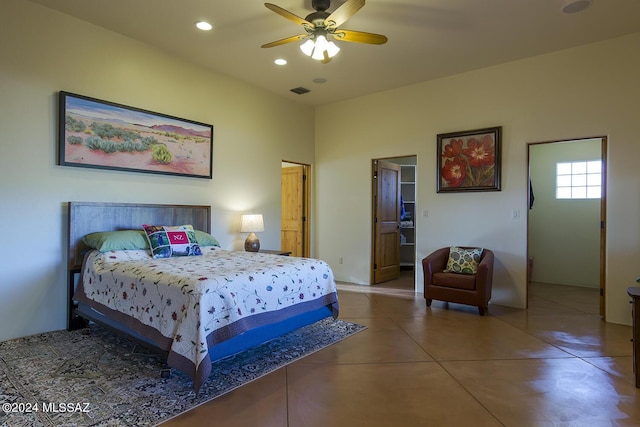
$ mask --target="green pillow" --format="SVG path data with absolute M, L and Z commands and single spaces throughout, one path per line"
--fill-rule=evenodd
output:
M 198 243 L 199 246 L 220 246 L 219 242 L 211 235 L 203 231 L 197 230 L 193 230 L 195 231 L 196 239 Z
M 458 273 L 463 274 L 476 274 L 477 270 L 477 266 L 480 261 L 483 249 L 481 248 L 464 249 L 459 247 L 452 246 L 450 249 L 449 256 L 446 268 L 444 272 Z
M 86 245 L 101 252 L 105 252 L 117 250 L 148 250 L 149 246 L 146 234 L 143 230 L 118 230 L 120 231 L 102 232 L 97 232 L 89 234 L 83 237 L 82 240 Z M 199 246 L 220 246 L 219 242 L 211 235 L 203 231 L 195 230 L 196 239 Z
M 82 238 L 82 241 L 88 246 L 101 252 L 105 252 L 119 250 L 140 250 L 149 249 L 148 242 L 144 231 L 140 230 L 118 230 L 120 231 L 100 232 L 90 233 Z

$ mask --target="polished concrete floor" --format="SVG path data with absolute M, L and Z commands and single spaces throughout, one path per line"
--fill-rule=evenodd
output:
M 488 315 L 479 317 L 475 308 L 435 301 L 428 310 L 421 295 L 413 295 L 413 272 L 398 280 L 373 287 L 339 284 L 340 318 L 366 325 L 368 329 L 164 423 L 162 427 L 185 426 L 288 426 L 292 427 L 315 426 L 402 426 L 587 426 L 640 426 L 640 390 L 633 386 L 631 327 L 604 323 L 598 315 L 598 291 L 582 288 L 534 283 L 530 286 L 529 310 L 520 310 L 490 304 Z

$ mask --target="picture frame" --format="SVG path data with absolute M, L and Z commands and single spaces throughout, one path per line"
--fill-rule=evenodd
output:
M 203 123 L 63 91 L 59 91 L 59 104 L 58 165 L 66 166 L 116 170 L 210 179 L 213 177 L 213 125 Z
M 437 193 L 499 191 L 501 190 L 501 141 L 502 127 L 491 127 L 480 129 L 438 134 L 437 139 Z

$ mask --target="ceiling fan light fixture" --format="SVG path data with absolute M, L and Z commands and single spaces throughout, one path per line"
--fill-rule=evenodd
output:
M 340 50 L 340 49 L 333 41 L 329 41 L 327 45 L 327 50 L 329 58 L 333 58 Z
M 328 50 L 328 42 L 325 36 L 321 35 L 316 37 L 314 51 L 313 49 L 312 59 L 317 60 L 324 60 L 324 52 Z
M 305 55 L 310 56 L 312 55 L 315 47 L 315 42 L 311 39 L 307 39 L 301 46 L 300 44 L 300 48 Z
M 323 35 L 319 35 L 314 38 L 307 39 L 300 47 L 301 51 L 308 56 L 315 60 L 326 60 L 326 57 L 332 58 L 341 50 L 334 42 L 329 40 Z

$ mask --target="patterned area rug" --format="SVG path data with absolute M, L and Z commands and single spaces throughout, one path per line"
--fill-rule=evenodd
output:
M 214 364 L 212 372 L 196 397 L 189 378 L 175 369 L 169 378 L 160 378 L 160 371 L 163 367 L 161 357 L 127 339 L 123 338 L 95 325 L 88 329 L 69 332 L 59 331 L 3 342 L 0 348 L 0 426 L 38 426 L 148 426 L 155 425 L 200 404 L 219 396 L 362 330 L 363 326 L 339 320 L 326 319 Z

